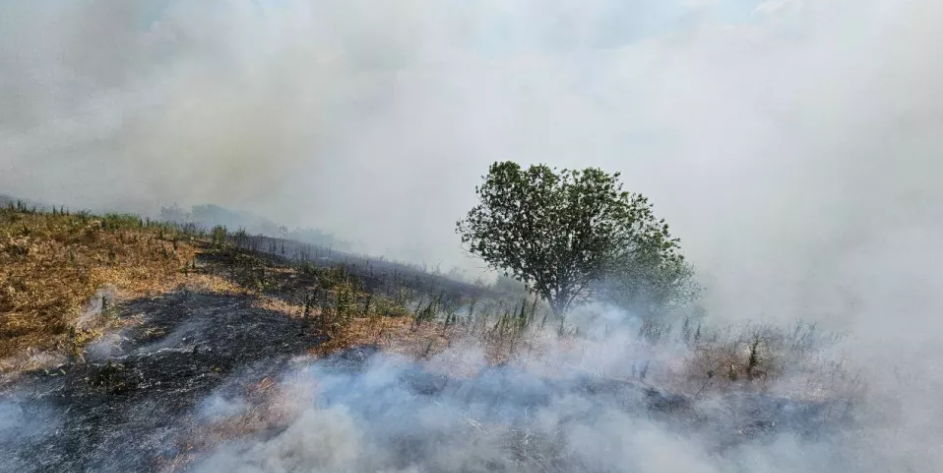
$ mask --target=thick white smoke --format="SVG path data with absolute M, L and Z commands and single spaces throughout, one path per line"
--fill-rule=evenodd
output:
M 849 358 L 866 369 L 876 409 L 890 419 L 850 443 L 853 452 L 870 452 L 872 471 L 888 471 L 909 463 L 919 472 L 939 465 L 941 354 L 939 349 L 943 220 L 937 153 L 943 148 L 943 64 L 934 57 L 943 36 L 935 21 L 943 16 L 943 3 L 932 0 L 619 1 L 615 0 L 487 1 L 412 0 L 394 3 L 363 0 L 191 2 L 178 1 L 42 0 L 0 4 L 0 190 L 45 201 L 145 209 L 160 203 L 217 203 L 245 208 L 286 223 L 319 225 L 367 242 L 374 251 L 420 260 L 475 265 L 461 258 L 451 226 L 473 202 L 472 189 L 489 162 L 500 159 L 622 170 L 627 186 L 651 196 L 659 213 L 670 221 L 705 280 L 709 311 L 717 318 L 773 320 L 812 319 L 850 332 Z M 657 462 L 658 454 L 702 466 L 700 450 L 641 427 L 615 432 L 602 422 L 584 444 L 644 453 L 632 460 Z M 822 470 L 817 447 L 783 442 L 750 458 L 774 471 Z M 353 438 L 366 435 L 353 410 L 311 414 L 304 422 L 314 425 L 342 419 Z M 340 458 L 359 457 L 365 451 L 355 442 L 332 450 Z
M 939 4 L 929 0 L 698 2 L 573 0 L 457 3 L 452 1 L 416 0 L 398 4 L 367 1 L 319 1 L 223 2 L 72 0 L 4 4 L 0 9 L 0 186 L 7 192 L 48 201 L 148 210 L 159 204 L 214 202 L 252 210 L 287 224 L 314 224 L 367 243 L 371 251 L 425 262 L 478 266 L 460 255 L 452 225 L 473 203 L 472 189 L 489 162 L 502 158 L 567 166 L 596 165 L 623 173 L 628 187 L 651 195 L 660 214 L 670 221 L 709 284 L 712 303 L 730 317 L 825 318 L 850 323 L 856 302 L 877 290 L 869 270 L 882 274 L 912 268 L 898 250 L 933 243 L 939 233 L 939 194 L 933 182 L 941 107 L 940 66 L 931 56 L 940 35 L 930 19 L 939 17 Z M 899 289 L 926 293 L 926 284 L 913 279 Z M 899 308 L 898 294 L 881 298 Z
M 663 390 L 673 361 L 680 362 L 688 353 L 684 347 L 667 342 L 654 347 L 621 328 L 599 338 L 564 346 L 551 341 L 550 352 L 523 353 L 508 366 L 488 368 L 479 349 L 459 343 L 422 365 L 391 355 L 376 355 L 364 365 L 327 360 L 291 370 L 282 381 L 281 409 L 290 413 L 286 428 L 225 443 L 193 466 L 199 472 L 254 471 L 290 472 L 377 471 L 399 472 L 476 471 L 598 471 L 660 473 L 681 471 L 787 473 L 814 471 L 852 472 L 931 471 L 941 458 L 931 447 L 934 440 L 922 443 L 896 415 L 874 416 L 879 410 L 862 403 L 851 412 L 843 402 L 810 401 L 799 396 L 788 400 L 776 386 L 764 393 L 722 395 L 715 390 L 687 394 L 687 402 L 672 406 L 672 399 L 644 391 L 649 384 Z M 650 374 L 641 382 L 632 365 L 645 360 L 652 361 Z M 229 416 L 236 420 L 252 410 L 236 399 L 224 404 L 237 407 Z M 206 406 L 207 412 L 221 413 L 218 399 Z M 795 372 L 805 367 L 796 359 Z

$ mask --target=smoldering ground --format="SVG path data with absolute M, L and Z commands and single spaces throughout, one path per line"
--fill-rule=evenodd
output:
M 852 404 L 851 393 L 787 397 L 781 389 L 720 391 L 713 389 L 674 393 L 662 383 L 679 375 L 675 370 L 686 361 L 691 349 L 671 342 L 655 345 L 638 340 L 637 332 L 623 327 L 601 336 L 565 343 L 550 335 L 540 351 L 523 354 L 502 367 L 489 367 L 480 345 L 459 343 L 425 363 L 362 349 L 292 370 L 281 381 L 295 394 L 279 401 L 290 405 L 291 419 L 280 433 L 229 442 L 195 465 L 195 471 L 658 471 L 898 471 L 929 466 L 925 459 L 909 459 L 918 463 L 900 464 L 872 453 L 857 437 L 873 422 L 859 417 Z M 798 359 L 790 359 L 792 373 L 779 379 L 780 383 L 810 367 Z M 643 364 L 647 374 L 637 372 Z M 813 384 L 805 384 L 807 395 Z
M 496 340 L 508 322 L 481 311 L 458 315 L 445 350 L 408 358 L 362 346 L 316 361 L 304 354 L 323 340 L 302 319 L 259 307 L 250 296 L 183 291 L 133 302 L 120 310 L 143 320 L 85 351 L 86 362 L 61 370 L 27 372 L 3 386 L 2 452 L 9 460 L 0 469 L 14 471 L 647 471 L 928 471 L 938 459 L 932 420 L 940 411 L 907 371 L 920 364 L 861 366 L 848 359 L 848 341 L 798 325 L 795 330 L 765 326 L 714 328 L 706 320 L 654 325 L 608 307 L 585 307 L 560 326 L 536 324 L 507 340 Z M 893 384 L 881 377 L 884 367 L 898 367 Z M 504 358 L 493 358 L 496 346 Z
M 934 460 L 930 451 L 901 458 L 874 451 L 866 442 L 888 442 L 907 427 L 895 413 L 881 417 L 889 403 L 874 411 L 855 378 L 845 378 L 847 368 L 829 369 L 829 361 L 842 361 L 834 340 L 799 331 L 766 338 L 755 379 L 735 382 L 725 363 L 746 363 L 740 338 L 751 330 L 716 331 L 689 323 L 656 331 L 623 313 L 605 308 L 601 317 L 576 319 L 563 329 L 535 326 L 515 342 L 516 350 L 498 366 L 493 363 L 487 335 L 495 330 L 486 319 L 483 332 L 452 336 L 449 348 L 422 361 L 360 346 L 314 362 L 303 353 L 321 340 L 304 332 L 304 321 L 260 308 L 247 296 L 183 292 L 131 303 L 124 311 L 145 317 L 143 323 L 120 331 L 109 350 L 88 349 L 86 362 L 61 371 L 24 373 L 19 381 L 4 387 L 3 452 L 8 461 L 0 469 L 14 471 L 649 471 L 873 471 L 920 470 Z M 715 376 L 698 366 L 702 351 L 719 352 L 733 340 L 731 360 L 705 363 L 720 371 Z

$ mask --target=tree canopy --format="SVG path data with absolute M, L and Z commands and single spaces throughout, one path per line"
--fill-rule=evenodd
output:
M 525 169 L 511 161 L 492 163 L 482 185 L 475 187 L 479 202 L 455 228 L 470 252 L 480 257 L 492 268 L 521 281 L 547 301 L 556 315 L 562 315 L 576 302 L 596 294 L 620 303 L 648 299 L 649 307 L 669 297 L 691 275 L 680 251 L 679 240 L 670 235 L 668 224 L 656 218 L 648 200 L 644 195 L 624 191 L 618 173 L 610 174 L 596 168 L 558 171 L 545 165 L 535 165 Z

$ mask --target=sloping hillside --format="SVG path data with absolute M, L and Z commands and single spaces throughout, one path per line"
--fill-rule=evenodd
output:
M 467 447 L 464 437 L 499 446 L 467 452 L 471 472 L 483 461 L 497 468 L 533 471 L 591 469 L 590 459 L 568 453 L 555 432 L 535 432 L 541 421 L 533 413 L 558 409 L 560 399 L 611 410 L 614 415 L 641 416 L 667 430 L 710 439 L 711 451 L 722 452 L 783 433 L 811 439 L 850 422 L 852 404 L 837 377 L 844 373 L 815 364 L 816 334 L 804 328 L 788 334 L 759 326 L 728 336 L 690 319 L 675 327 L 651 321 L 586 333 L 586 327 L 554 319 L 535 299 L 462 283 L 373 258 L 345 255 L 283 240 L 151 222 L 133 216 L 44 213 L 15 206 L 0 210 L 0 411 L 1 471 L 222 471 L 260 462 L 284 462 L 298 455 L 321 455 L 313 445 L 279 446 L 300 435 L 331 435 L 323 441 L 343 441 L 343 434 L 314 434 L 301 422 L 315 406 L 344 406 L 367 423 L 364 433 L 386 456 L 364 456 L 362 462 L 386 457 L 390 464 L 359 463 L 361 471 L 392 465 L 423 465 L 436 471 L 455 470 L 437 463 L 436 446 L 446 442 L 459 452 Z M 441 417 L 461 424 L 445 431 L 429 430 L 423 411 L 451 406 Z M 253 449 L 260 441 L 286 454 L 267 459 Z M 579 416 L 560 424 L 561 429 L 579 428 Z M 791 381 L 801 391 L 782 391 Z

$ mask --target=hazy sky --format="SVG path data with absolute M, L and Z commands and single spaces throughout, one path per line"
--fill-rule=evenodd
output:
M 626 0 L 443 0 L 197 1 L 38 0 L 0 3 L 0 191 L 46 201 L 147 210 L 161 204 L 211 202 L 256 212 L 289 225 L 316 225 L 365 242 L 372 251 L 434 264 L 476 266 L 460 253 L 453 223 L 474 203 L 473 189 L 491 161 L 505 159 L 562 166 L 598 166 L 623 173 L 628 188 L 650 195 L 659 214 L 668 219 L 707 283 L 711 306 L 733 317 L 826 318 L 853 323 L 860 310 L 907 312 L 914 322 L 942 306 L 940 281 L 941 191 L 936 186 L 943 135 L 943 62 L 937 60 L 943 4 L 932 0 Z

